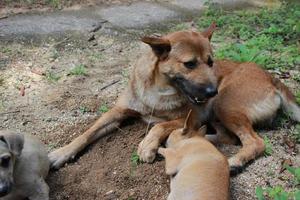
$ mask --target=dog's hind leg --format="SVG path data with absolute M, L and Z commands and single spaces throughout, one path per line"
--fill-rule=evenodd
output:
M 180 119 L 175 120 L 159 123 L 152 127 L 152 128 L 146 136 L 140 143 L 138 149 L 138 154 L 141 160 L 141 161 L 150 163 L 154 161 L 159 145 L 170 135 L 173 130 L 183 127 L 184 121 L 183 117 Z
M 255 158 L 263 153 L 265 148 L 264 142 L 253 129 L 251 122 L 246 116 L 241 113 L 231 113 L 231 115 L 226 115 L 226 118 L 221 118 L 222 122 L 226 128 L 239 137 L 240 140 L 242 144 L 242 148 L 240 149 L 238 153 L 229 159 L 229 164 L 232 172 L 236 171 L 240 171 L 245 164 L 249 161 Z
M 122 121 L 127 118 L 134 115 L 138 115 L 138 113 L 134 111 L 127 108 L 121 107 L 117 105 L 114 107 L 106 113 L 105 113 L 86 131 L 81 135 L 74 140 L 69 144 L 53 152 L 49 153 L 48 157 L 49 157 L 51 164 L 51 168 L 57 169 L 64 165 L 67 162 L 75 157 L 77 153 L 83 150 L 86 146 L 115 129 L 119 126 Z
M 214 144 L 231 144 L 235 145 L 239 143 L 238 138 L 227 130 L 226 129 L 221 123 L 217 122 L 213 122 L 212 125 L 215 130 L 216 130 L 216 134 L 209 134 L 205 135 L 205 138 Z

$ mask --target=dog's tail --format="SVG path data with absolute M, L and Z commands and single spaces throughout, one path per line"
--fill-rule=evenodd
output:
M 292 119 L 298 122 L 300 122 L 300 108 L 298 104 L 297 106 L 296 99 L 292 93 L 288 88 L 288 87 L 283 84 L 279 79 L 275 78 L 273 78 L 273 83 L 277 89 L 278 90 L 278 94 L 280 95 L 282 103 L 282 108 L 283 106 L 284 111 L 288 113 Z

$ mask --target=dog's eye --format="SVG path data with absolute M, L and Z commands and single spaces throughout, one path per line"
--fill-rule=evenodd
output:
M 187 62 L 184 62 L 184 66 L 189 69 L 193 69 L 197 67 L 198 63 L 199 62 L 195 59 Z
M 210 56 L 209 55 L 207 62 L 207 64 L 211 67 L 212 67 L 214 62 L 213 61 L 212 57 Z
M 11 158 L 10 156 L 5 156 L 1 158 L 1 166 L 5 168 L 9 167 Z

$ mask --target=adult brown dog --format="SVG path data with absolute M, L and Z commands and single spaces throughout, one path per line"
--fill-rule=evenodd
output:
M 243 146 L 237 155 L 229 159 L 232 167 L 241 166 L 264 150 L 263 142 L 252 128 L 252 124 L 273 116 L 281 105 L 289 111 L 296 120 L 300 121 L 300 109 L 296 106 L 293 96 L 284 85 L 274 79 L 266 72 L 251 63 L 241 64 L 228 61 L 221 61 L 213 62 L 210 40 L 216 25 L 212 24 L 205 32 L 183 31 L 172 33 L 162 37 L 146 37 L 141 40 L 150 45 L 151 49 L 145 51 L 135 65 L 129 85 L 119 98 L 115 106 L 108 112 L 104 114 L 85 132 L 69 144 L 49 154 L 50 160 L 53 168 L 58 168 L 71 159 L 88 145 L 102 136 L 112 131 L 125 119 L 131 116 L 139 116 L 147 122 L 156 123 L 144 140 L 140 143 L 138 151 L 141 160 L 148 162 L 153 162 L 160 143 L 165 140 L 173 130 L 182 127 L 184 121 L 182 117 L 186 116 L 189 109 L 188 100 L 197 106 L 199 113 L 199 122 L 204 122 L 208 120 L 212 113 L 221 121 L 222 125 L 239 137 Z M 215 99 L 209 100 L 219 92 Z

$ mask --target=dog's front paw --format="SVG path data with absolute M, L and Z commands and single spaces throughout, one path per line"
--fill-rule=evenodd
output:
M 148 134 L 140 143 L 138 149 L 138 153 L 139 157 L 142 162 L 152 163 L 154 160 L 156 156 L 157 151 L 159 146 L 159 141 L 157 138 L 151 137 L 147 137 L 149 136 Z
M 50 161 L 51 168 L 54 169 L 58 169 L 65 165 L 65 163 L 66 163 L 71 160 L 75 158 L 76 153 L 75 153 L 66 146 L 56 150 L 48 154 L 48 157 Z
M 231 176 L 235 176 L 243 171 L 244 167 L 243 163 L 237 158 L 236 157 L 232 157 L 228 159 L 228 161 L 230 169 L 230 174 Z

